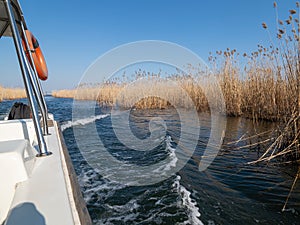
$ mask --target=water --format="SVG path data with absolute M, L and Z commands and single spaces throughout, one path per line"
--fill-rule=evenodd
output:
M 50 97 L 46 97 L 49 110 L 62 125 L 64 138 L 74 165 L 82 191 L 94 224 L 211 224 L 300 224 L 300 180 L 296 185 L 287 206 L 287 211 L 281 211 L 297 170 L 296 165 L 289 165 L 283 166 L 276 162 L 267 164 L 246 165 L 247 162 L 255 160 L 263 150 L 263 145 L 249 148 L 239 148 L 249 143 L 249 141 L 241 141 L 236 144 L 224 145 L 218 155 L 208 169 L 203 172 L 198 171 L 198 162 L 209 137 L 210 131 L 209 127 L 210 123 L 209 116 L 204 114 L 200 116 L 202 120 L 199 140 L 196 151 L 186 165 L 178 172 L 157 183 L 149 185 L 126 185 L 110 179 L 110 174 L 116 168 L 107 166 L 105 171 L 92 168 L 85 160 L 74 137 L 74 128 L 78 129 L 80 134 L 75 137 L 85 147 L 85 151 L 93 153 L 95 149 L 101 148 L 97 140 L 93 139 L 91 133 L 93 121 L 95 122 L 97 132 L 101 135 L 101 139 L 110 154 L 120 161 L 145 166 L 167 159 L 168 163 L 159 171 L 169 171 L 180 161 L 180 155 L 176 149 L 180 133 L 179 117 L 174 110 L 163 110 L 133 111 L 130 117 L 132 133 L 139 138 L 149 137 L 149 122 L 152 117 L 159 117 L 166 121 L 167 130 L 164 137 L 156 140 L 159 145 L 152 151 L 142 152 L 129 149 L 117 140 L 111 122 L 111 114 L 106 109 L 96 108 L 96 116 L 82 119 L 72 122 L 72 99 L 57 99 Z M 224 143 L 238 140 L 246 134 L 253 134 L 274 129 L 276 124 L 266 122 L 255 125 L 249 120 L 233 118 L 228 118 Z M 8 112 L 14 101 L 5 101 L 0 104 L 0 118 L 4 117 Z M 124 167 L 129 180 L 133 174 L 129 167 Z M 97 159 L 103 165 L 108 164 L 107 159 Z M 86 102 L 82 102 L 82 107 L 86 106 Z

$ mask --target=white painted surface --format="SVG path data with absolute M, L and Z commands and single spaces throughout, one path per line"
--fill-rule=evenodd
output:
M 44 137 L 49 151 L 53 153 L 53 155 L 39 158 L 32 157 L 32 152 L 36 149 L 26 146 L 34 142 L 33 134 L 23 135 L 27 132 L 33 132 L 30 121 L 23 122 L 15 121 L 8 123 L 1 121 L 0 126 L 0 141 L 4 136 L 3 125 L 9 132 L 16 131 L 12 135 L 16 140 L 11 142 L 9 146 L 12 148 L 11 158 L 17 158 L 15 165 L 8 162 L 5 166 L 11 165 L 11 169 L 8 169 L 0 175 L 0 193 L 3 187 L 10 186 L 7 191 L 3 189 L 4 196 L 13 200 L 11 201 L 0 197 L 0 218 L 1 220 L 1 214 L 5 215 L 5 210 L 1 212 L 1 207 L 6 209 L 9 202 L 10 210 L 4 225 L 11 225 L 74 225 L 80 224 L 76 210 L 74 206 L 72 191 L 69 180 L 65 162 L 62 156 L 62 147 L 58 135 L 57 127 L 55 122 L 54 127 L 49 127 L 49 132 L 52 134 Z M 2 170 L 3 166 L 1 159 L 7 159 L 2 150 L 7 148 L 0 144 L 0 171 Z M 15 176 L 19 178 L 17 186 L 13 185 L 7 185 L 7 180 Z M 14 129 L 23 129 L 21 131 Z M 5 135 L 10 139 L 9 135 Z
M 0 141 L 16 140 L 20 139 L 24 139 L 28 140 L 31 144 L 35 141 L 36 142 L 34 126 L 33 121 L 30 119 L 22 119 L 18 120 L 6 120 L 0 121 Z
M 0 216 L 0 225 L 6 217 L 8 212 L 15 193 L 15 188 L 17 183 L 27 180 L 30 172 L 30 167 L 28 171 L 25 164 L 25 158 L 24 156 L 29 154 L 24 154 L 27 150 L 28 144 L 28 140 L 15 140 L 11 141 L 0 141 L 0 163 L 1 167 L 0 172 Z M 26 157 L 28 163 L 31 160 Z

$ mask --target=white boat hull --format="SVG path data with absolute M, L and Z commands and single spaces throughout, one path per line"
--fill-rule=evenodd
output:
M 30 120 L 13 120 L 9 121 L 0 121 L 0 163 L 1 167 L 0 178 L 1 182 L 0 187 L 0 224 L 9 225 L 16 225 L 20 224 L 25 225 L 37 225 L 41 224 L 54 225 L 62 224 L 66 225 L 83 224 L 92 224 L 81 195 L 76 176 L 67 151 L 64 146 L 62 136 L 57 124 L 54 120 L 49 128 L 50 135 L 44 137 L 48 148 L 53 154 L 45 157 L 36 157 L 37 151 L 37 144 L 32 121 Z

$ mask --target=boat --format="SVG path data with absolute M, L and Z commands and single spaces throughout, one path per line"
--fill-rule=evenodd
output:
M 28 28 L 18 0 L 0 0 L 0 37 L 7 37 L 13 40 L 14 45 L 20 67 L 21 74 L 26 92 L 31 114 L 30 118 L 22 118 L 0 121 L 0 225 L 60 225 L 88 225 L 92 223 L 78 184 L 77 178 L 58 123 L 48 111 L 39 78 L 43 80 L 47 79 L 48 73 L 44 59 L 37 41 Z

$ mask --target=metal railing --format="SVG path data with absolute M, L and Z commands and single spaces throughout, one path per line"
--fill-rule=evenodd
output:
M 26 35 L 25 34 L 24 26 L 22 21 L 18 21 L 20 24 L 20 31 L 18 28 L 10 0 L 4 0 L 4 2 L 14 42 L 18 58 L 19 63 L 21 70 L 24 84 L 27 95 L 31 109 L 32 113 L 32 117 L 39 147 L 39 152 L 37 155 L 38 157 L 45 156 L 53 154 L 48 151 L 43 135 L 48 135 L 48 113 L 47 108 L 41 87 L 40 82 L 37 77 L 37 72 L 33 62 L 33 60 L 31 52 Z M 25 52 L 22 46 L 21 34 L 25 43 L 26 51 L 29 55 L 30 63 L 28 60 Z M 43 132 L 39 120 L 39 113 L 38 108 L 40 109 L 43 123 Z

